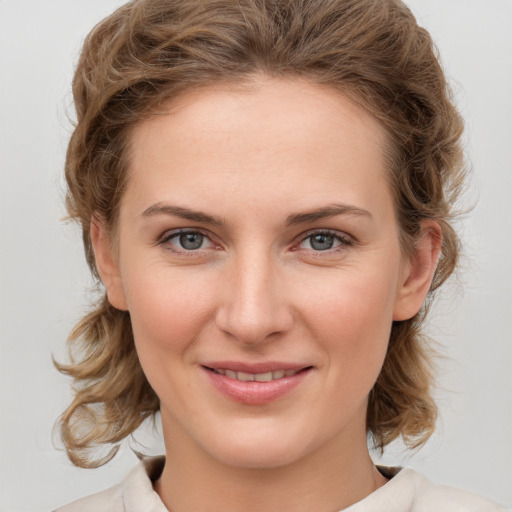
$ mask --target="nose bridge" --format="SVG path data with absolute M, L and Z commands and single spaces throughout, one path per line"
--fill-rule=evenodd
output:
M 251 344 L 263 342 L 272 334 L 283 332 L 290 327 L 292 318 L 279 278 L 279 264 L 268 250 L 252 246 L 243 248 L 234 259 L 228 277 L 229 281 L 226 285 L 224 299 L 218 313 L 218 327 L 245 344 Z

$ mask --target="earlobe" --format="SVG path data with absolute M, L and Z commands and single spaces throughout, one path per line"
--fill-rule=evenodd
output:
M 393 320 L 397 321 L 406 320 L 411 318 L 418 313 L 429 291 L 437 265 L 440 254 L 442 241 L 442 234 L 441 229 L 438 223 L 432 220 L 426 220 L 421 223 L 420 235 L 413 252 L 408 258 L 397 294 L 393 316 Z
M 116 258 L 113 252 L 110 238 L 102 222 L 94 217 L 91 222 L 90 234 L 95 256 L 96 265 L 101 281 L 105 287 L 110 304 L 117 309 L 125 311 L 128 310 L 121 276 Z

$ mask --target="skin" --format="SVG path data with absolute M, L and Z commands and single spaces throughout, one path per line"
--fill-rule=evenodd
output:
M 91 231 L 98 268 L 112 305 L 130 312 L 140 363 L 160 400 L 167 459 L 164 471 L 154 488 L 172 511 L 338 510 L 358 501 L 386 483 L 371 461 L 367 447 L 365 419 L 368 395 L 383 365 L 392 321 L 410 318 L 419 310 L 429 288 L 439 253 L 441 231 L 435 222 L 425 220 L 416 250 L 407 258 L 401 250 L 392 194 L 387 183 L 384 153 L 385 134 L 378 122 L 338 92 L 302 81 L 259 77 L 249 86 L 198 89 L 171 102 L 167 112 L 143 122 L 133 133 L 128 186 L 122 199 L 115 248 L 100 220 L 95 220 Z M 243 404 L 218 392 L 204 370 L 205 361 L 285 362 L 310 368 L 293 390 L 271 403 L 260 405 Z M 205 235 L 200 249 L 186 250 L 175 231 L 182 229 Z M 188 219 L 168 206 L 203 212 L 215 219 Z M 319 251 L 317 236 L 324 234 L 333 247 Z M 349 205 L 349 210 L 325 215 L 333 205 Z M 324 209 L 322 218 L 295 215 Z

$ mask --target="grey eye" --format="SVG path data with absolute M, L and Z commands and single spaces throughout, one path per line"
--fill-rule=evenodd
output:
M 335 238 L 333 235 L 325 234 L 316 234 L 309 237 L 311 248 L 318 251 L 327 250 L 333 248 Z
M 188 250 L 195 250 L 200 249 L 202 245 L 205 237 L 203 234 L 190 232 L 191 233 L 183 233 L 179 235 L 179 243 L 182 248 Z

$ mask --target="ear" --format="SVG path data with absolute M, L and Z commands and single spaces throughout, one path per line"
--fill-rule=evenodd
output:
M 104 226 L 104 223 L 96 218 L 91 220 L 90 234 L 95 256 L 96 266 L 101 280 L 105 287 L 110 304 L 117 309 L 127 311 L 128 307 L 126 301 L 122 280 L 117 260 L 113 250 L 111 240 Z
M 394 309 L 393 320 L 399 321 L 409 319 L 418 313 L 428 293 L 437 265 L 440 254 L 442 242 L 442 232 L 438 223 L 432 220 L 426 220 L 421 223 L 420 234 L 412 253 L 405 261 Z

